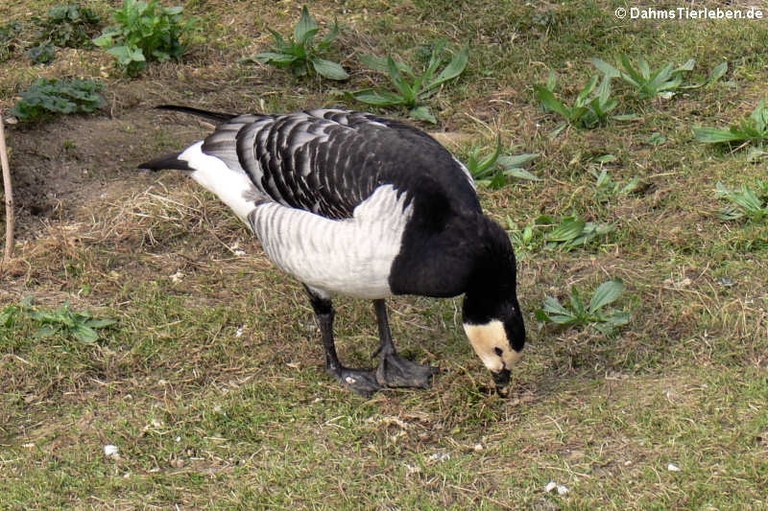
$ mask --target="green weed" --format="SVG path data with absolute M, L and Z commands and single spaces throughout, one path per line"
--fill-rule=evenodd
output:
M 340 64 L 320 57 L 330 49 L 331 45 L 339 33 L 338 24 L 334 21 L 331 30 L 318 42 L 314 42 L 320 28 L 315 18 L 309 13 L 308 8 L 304 5 L 299 21 L 294 29 L 293 37 L 286 38 L 276 31 L 269 29 L 275 44 L 271 51 L 263 52 L 256 55 L 254 59 L 261 63 L 274 65 L 281 68 L 288 68 L 297 76 L 304 76 L 316 73 L 321 76 L 333 80 L 345 80 L 349 78 L 348 74 Z
M 609 78 L 620 78 L 637 89 L 641 98 L 647 99 L 659 96 L 671 97 L 682 84 L 685 73 L 692 71 L 696 60 L 690 59 L 682 65 L 677 67 L 669 63 L 655 71 L 651 70 L 647 61 L 643 58 L 639 59 L 636 68 L 626 55 L 621 55 L 620 60 L 623 70 L 619 69 L 598 58 L 591 59 L 592 63 Z
M 614 231 L 615 227 L 609 224 L 602 224 L 585 220 L 577 215 L 572 215 L 563 218 L 557 221 L 547 216 L 542 216 L 537 219 L 537 223 L 541 225 L 549 225 L 550 229 L 544 233 L 543 238 L 546 248 L 566 251 L 570 251 L 579 247 L 585 246 Z
M 523 167 L 538 157 L 538 153 L 524 153 L 516 155 L 501 155 L 501 142 L 497 140 L 494 150 L 490 155 L 482 156 L 482 148 L 476 147 L 471 149 L 464 164 L 475 181 L 479 185 L 487 186 L 492 189 L 500 189 L 508 183 L 509 178 L 513 178 L 539 182 L 539 178 Z
M 520 230 L 511 217 L 508 215 L 506 219 L 508 228 L 508 234 L 518 256 L 535 251 L 542 246 L 543 237 L 537 229 L 537 225 L 535 221 L 528 223 Z
M 14 21 L 0 26 L 0 62 L 3 62 L 9 59 L 15 50 L 19 46 L 19 42 L 18 38 L 21 31 L 21 23 Z
M 103 84 L 93 80 L 67 79 L 39 79 L 31 85 L 29 89 L 21 94 L 21 98 L 9 112 L 21 121 L 29 122 L 41 120 L 55 115 L 62 114 L 91 113 L 103 107 L 104 99 L 100 93 L 104 90 Z
M 579 93 L 571 106 L 557 99 L 554 93 L 556 86 L 556 76 L 551 72 L 546 85 L 534 85 L 535 96 L 545 110 L 545 111 L 557 113 L 566 120 L 567 124 L 580 128 L 591 129 L 605 125 L 611 118 L 626 120 L 635 117 L 626 115 L 612 115 L 619 102 L 611 96 L 610 78 L 603 78 L 598 87 L 599 76 L 593 76 Z M 558 134 L 565 127 L 565 123 L 554 131 L 553 135 Z
M 0 328 L 7 329 L 11 329 L 15 324 L 17 320 L 23 309 L 23 306 L 12 304 L 7 306 L 0 311 Z
M 37 310 L 28 311 L 29 318 L 41 325 L 34 334 L 37 338 L 44 338 L 59 334 L 68 337 L 72 337 L 81 342 L 88 343 L 96 342 L 99 338 L 99 331 L 115 324 L 115 319 L 96 319 L 88 311 L 80 312 L 71 310 L 68 303 L 53 311 Z
M 649 144 L 653 146 L 660 146 L 665 144 L 668 140 L 666 136 L 659 132 L 655 132 L 650 135 L 646 141 Z
M 62 4 L 55 6 L 49 10 L 47 16 L 41 23 L 41 29 L 40 42 L 46 41 L 58 47 L 84 48 L 91 46 L 93 37 L 97 34 L 102 19 L 91 9 L 77 4 Z
M 728 201 L 730 204 L 721 210 L 720 217 L 725 220 L 734 220 L 745 219 L 750 222 L 760 222 L 768 218 L 768 181 L 757 181 L 756 185 L 756 189 L 743 185 L 737 190 L 727 188 L 723 183 L 717 182 L 716 189 L 718 196 Z
M 695 59 L 690 59 L 680 66 L 669 63 L 654 71 L 643 57 L 639 58 L 637 64 L 633 64 L 626 55 L 621 55 L 620 60 L 621 69 L 620 69 L 598 58 L 591 59 L 592 64 L 605 75 L 607 79 L 619 78 L 636 89 L 641 99 L 652 99 L 658 97 L 669 99 L 683 90 L 699 88 L 717 81 L 727 72 L 728 65 L 724 62 L 714 67 L 707 80 L 696 84 L 683 85 L 685 76 L 693 70 L 695 65 Z
M 183 7 L 164 7 L 156 0 L 146 2 L 135 0 L 124 0 L 123 5 L 112 12 L 112 18 L 115 24 L 107 29 L 93 41 L 97 46 L 106 48 L 108 52 L 115 57 L 117 66 L 129 76 L 136 76 L 144 69 L 149 61 L 166 61 L 172 59 L 180 59 L 187 49 L 182 40 L 195 27 L 196 19 L 183 19 Z
M 710 144 L 724 144 L 742 146 L 751 145 L 760 145 L 768 141 L 768 108 L 765 100 L 762 100 L 748 118 L 743 120 L 727 129 L 716 128 L 712 127 L 693 127 L 695 139 L 700 142 Z
M 640 183 L 640 178 L 634 177 L 624 184 L 613 180 L 610 175 L 607 169 L 603 169 L 599 170 L 595 169 L 590 169 L 590 173 L 595 177 L 595 193 L 596 197 L 599 202 L 607 202 L 613 198 L 628 195 L 636 191 Z
M 585 303 L 577 287 L 572 288 L 568 306 L 564 306 L 557 298 L 547 296 L 541 309 L 536 312 L 536 318 L 541 322 L 552 323 L 566 327 L 591 326 L 602 333 L 607 334 L 613 333 L 616 329 L 629 323 L 630 319 L 630 313 L 623 311 L 605 311 L 604 308 L 619 299 L 626 288 L 621 280 L 610 280 L 600 285 L 594 292 L 588 303 Z
M 114 325 L 116 321 L 112 319 L 97 319 L 88 311 L 73 311 L 67 303 L 55 310 L 45 310 L 34 307 L 31 298 L 26 298 L 19 305 L 13 304 L 5 307 L 0 313 L 0 329 L 7 332 L 13 331 L 18 324 L 23 321 L 29 321 L 33 329 L 32 336 L 36 338 L 47 338 L 58 334 L 67 337 L 86 343 L 92 343 L 99 340 L 99 331 Z
M 578 248 L 586 246 L 596 241 L 615 230 L 613 225 L 586 221 L 577 215 L 566 216 L 560 219 L 556 219 L 548 215 L 541 215 L 520 230 L 511 218 L 507 216 L 508 231 L 514 245 L 528 252 L 543 248 L 550 250 L 558 250 L 568 252 Z
M 354 99 L 363 103 L 381 107 L 400 106 L 408 109 L 410 118 L 436 124 L 437 120 L 431 110 L 425 103 L 440 90 L 443 85 L 458 78 L 465 70 L 469 55 L 467 47 L 462 48 L 449 59 L 445 41 L 439 41 L 433 47 L 428 60 L 422 72 L 418 73 L 408 64 L 395 60 L 390 56 L 385 58 L 368 55 L 361 59 L 364 64 L 373 70 L 386 73 L 395 90 L 373 89 L 358 91 L 351 94 Z
M 50 64 L 55 60 L 56 54 L 56 48 L 51 42 L 45 42 L 31 48 L 26 53 L 27 55 L 34 64 Z

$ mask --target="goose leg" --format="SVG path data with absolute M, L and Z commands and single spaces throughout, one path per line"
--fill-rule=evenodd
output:
M 400 357 L 397 353 L 392 339 L 388 321 L 386 305 L 383 299 L 374 300 L 374 308 L 376 313 L 381 344 L 377 353 L 380 355 L 380 363 L 376 372 L 376 379 L 381 386 L 392 387 L 413 387 L 426 388 L 430 385 L 432 376 L 437 372 L 437 368 L 431 366 L 418 364 Z
M 335 314 L 331 300 L 319 296 L 307 288 L 310 299 L 320 330 L 326 358 L 326 370 L 339 381 L 358 394 L 364 397 L 369 397 L 382 388 L 377 382 L 376 374 L 371 370 L 346 368 L 341 364 L 336 351 L 333 330 L 333 322 Z

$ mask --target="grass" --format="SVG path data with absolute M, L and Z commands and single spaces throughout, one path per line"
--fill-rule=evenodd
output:
M 8 128 L 21 210 L 19 260 L 3 268 L 0 311 L 31 297 L 39 310 L 71 309 L 118 321 L 87 344 L 61 332 L 37 339 L 38 324 L 22 319 L 0 327 L 0 509 L 468 509 L 611 510 L 764 509 L 768 474 L 768 284 L 768 227 L 764 221 L 721 220 L 721 209 L 732 203 L 716 189 L 742 194 L 766 179 L 764 161 L 694 140 L 694 126 L 728 127 L 748 118 L 765 95 L 767 29 L 762 23 L 616 21 L 612 2 L 545 4 L 479 1 L 470 17 L 458 3 L 421 1 L 346 5 L 318 1 L 311 6 L 324 34 L 336 18 L 341 28 L 333 51 L 350 75 L 345 91 L 371 87 L 371 74 L 359 60 L 360 54 L 395 55 L 418 65 L 419 50 L 445 37 L 454 49 L 469 43 L 470 57 L 462 78 L 429 99 L 438 134 L 457 155 L 479 146 L 478 162 L 491 153 L 498 133 L 502 147 L 539 155 L 532 171 L 540 180 L 511 180 L 503 187 L 478 190 L 485 209 L 523 241 L 523 230 L 544 216 L 559 221 L 572 217 L 614 228 L 610 234 L 568 251 L 546 249 L 542 227 L 534 227 L 519 259 L 520 296 L 530 333 L 526 356 L 515 371 L 512 397 L 504 401 L 486 390 L 491 381 L 461 333 L 459 301 L 400 297 L 392 300 L 392 327 L 400 350 L 442 368 L 430 390 L 388 392 L 366 401 L 342 389 L 325 374 L 317 329 L 301 287 L 272 268 L 257 244 L 218 202 L 178 175 L 136 175 L 133 164 L 190 143 L 209 129 L 189 119 L 165 117 L 141 106 L 170 101 L 229 111 L 293 109 L 352 102 L 333 82 L 300 80 L 281 70 L 238 63 L 270 45 L 269 28 L 286 35 L 293 30 L 301 10 L 281 4 L 239 5 L 214 1 L 185 3 L 185 13 L 197 17 L 210 44 L 190 47 L 184 62 L 152 65 L 138 80 L 105 79 L 110 114 L 64 119 L 30 128 Z M 617 54 L 658 64 L 697 60 L 685 83 L 701 83 L 712 68 L 727 60 L 728 72 L 719 81 L 663 101 L 640 102 L 634 89 L 614 79 L 615 112 L 634 112 L 638 119 L 548 136 L 561 120 L 541 110 L 532 87 L 556 72 L 559 97 L 571 102 L 595 72 L 589 58 L 615 63 Z M 589 290 L 614 277 L 627 286 L 615 310 L 631 311 L 631 321 L 608 338 L 590 328 L 544 329 L 533 316 L 547 296 L 565 297 L 571 289 Z M 40 75 L 52 79 L 64 71 L 95 80 L 110 63 L 99 49 L 60 51 L 51 67 L 33 68 L 21 48 L 14 49 L 0 79 L 0 107 L 6 108 Z M 338 301 L 337 328 L 341 356 L 355 364 L 369 366 L 377 335 L 370 303 L 343 299 Z M 44 187 L 61 172 L 78 190 L 47 188 L 60 202 L 45 218 L 26 213 L 27 174 L 50 169 L 33 187 Z M 43 18 L 55 1 L 39 0 L 0 4 L 0 19 L 25 23 L 31 12 Z M 550 480 L 570 489 L 564 496 L 543 491 Z M 107 20 L 109 2 L 92 2 L 95 12 Z M 103 456 L 108 444 L 118 446 L 119 458 Z M 16 42 L 33 40 L 24 26 Z

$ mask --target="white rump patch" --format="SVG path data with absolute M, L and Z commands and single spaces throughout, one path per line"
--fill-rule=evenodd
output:
M 245 173 L 241 170 L 234 170 L 230 168 L 220 159 L 204 153 L 201 148 L 204 142 L 200 141 L 191 146 L 181 153 L 178 158 L 187 162 L 193 170 L 191 177 L 206 189 L 213 193 L 221 200 L 244 222 L 249 225 L 248 216 L 255 208 L 254 200 L 262 196 Z

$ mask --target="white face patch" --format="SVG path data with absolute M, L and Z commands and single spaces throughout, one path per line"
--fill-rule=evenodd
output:
M 493 372 L 498 372 L 504 369 L 510 369 L 512 365 L 520 359 L 523 354 L 511 348 L 503 323 L 498 320 L 492 320 L 486 324 L 472 325 L 474 324 L 464 324 L 464 330 L 473 348 L 486 367 Z

